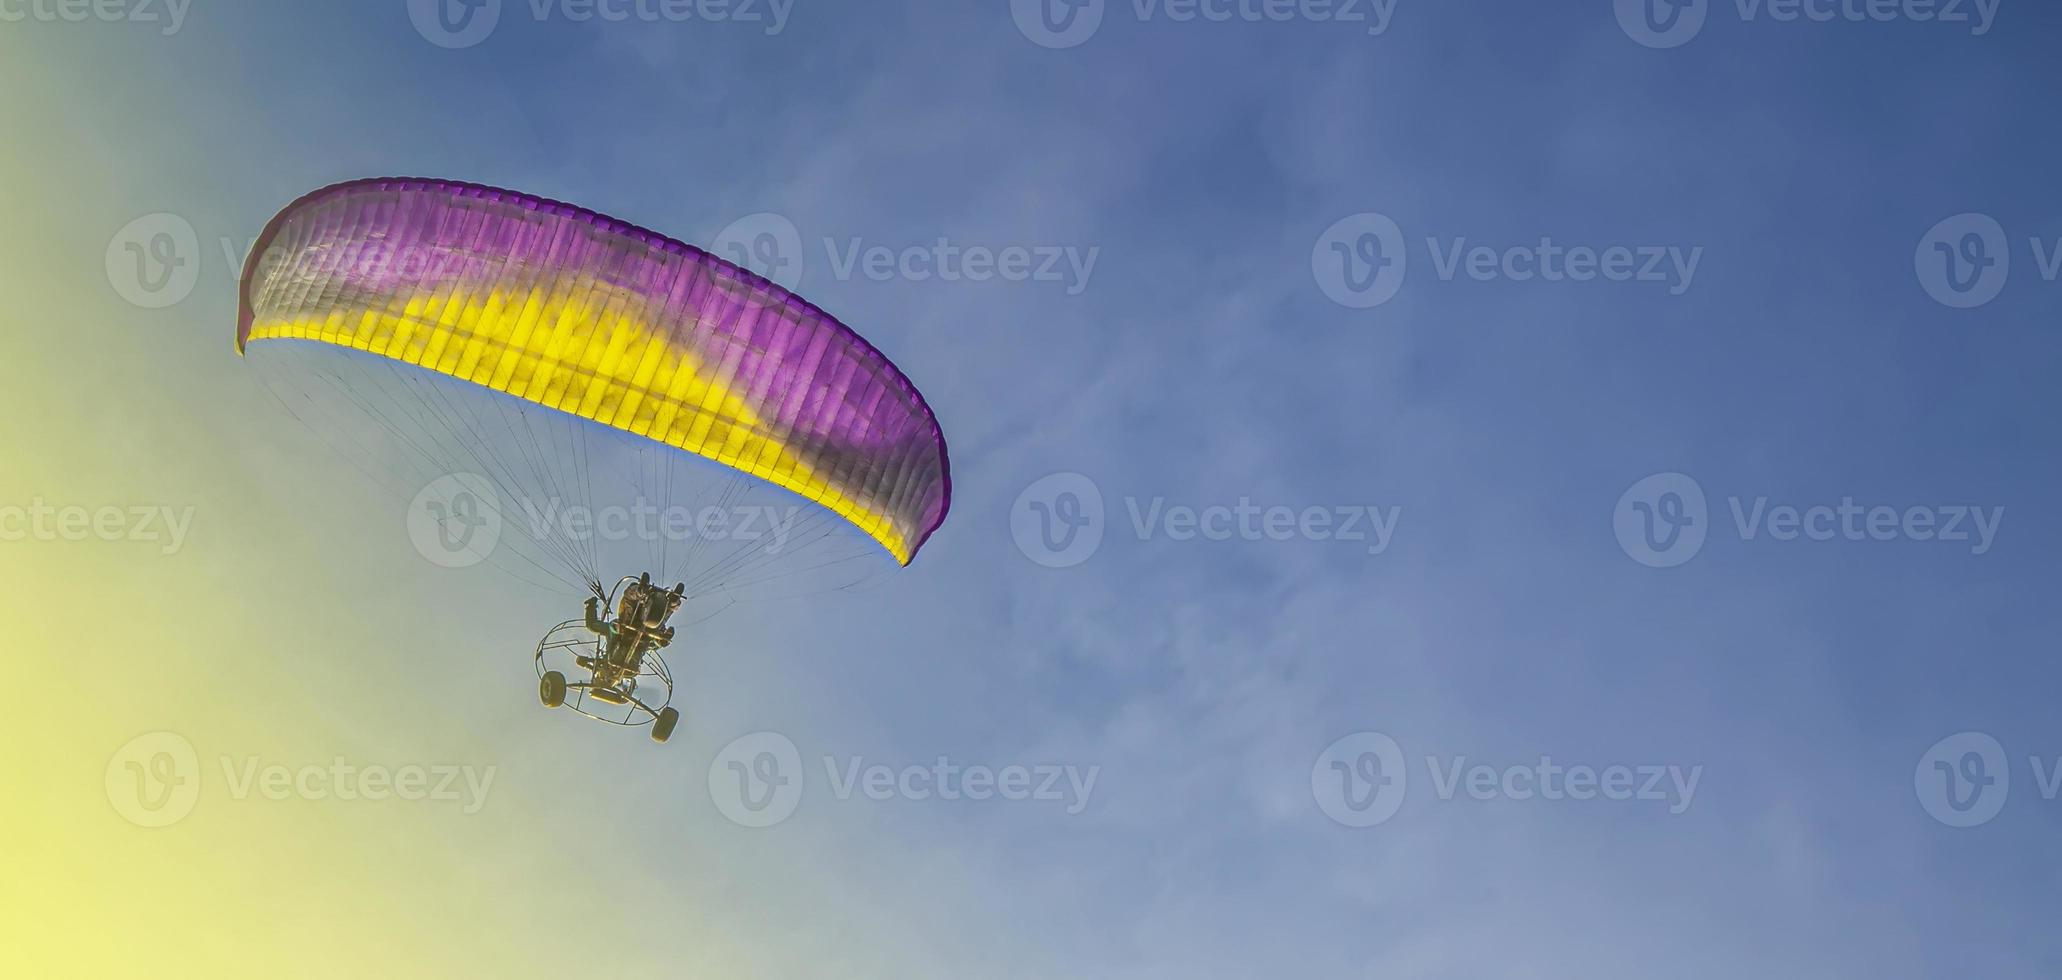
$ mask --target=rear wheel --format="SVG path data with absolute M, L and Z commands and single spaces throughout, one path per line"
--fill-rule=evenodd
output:
M 540 700 L 546 708 L 556 708 L 564 703 L 567 687 L 566 677 L 558 671 L 548 671 L 540 677 L 539 692 Z
M 679 712 L 675 708 L 667 707 L 660 710 L 655 717 L 650 736 L 654 742 L 665 743 L 673 732 L 679 719 Z

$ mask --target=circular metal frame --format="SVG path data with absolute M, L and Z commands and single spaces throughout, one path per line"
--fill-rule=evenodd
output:
M 657 650 L 650 651 L 644 657 L 636 678 L 640 692 L 648 680 L 664 692 L 662 698 L 653 699 L 632 694 L 626 704 L 617 705 L 588 694 L 595 687 L 589 674 L 587 680 L 575 679 L 587 671 L 574 660 L 578 657 L 600 658 L 604 652 L 602 638 L 587 629 L 584 620 L 562 622 L 550 629 L 539 642 L 533 659 L 539 679 L 549 670 L 558 670 L 566 676 L 566 701 L 560 706 L 592 719 L 624 727 L 643 727 L 653 723 L 661 711 L 670 705 L 674 687 L 669 668 Z M 555 662 L 547 665 L 547 654 Z

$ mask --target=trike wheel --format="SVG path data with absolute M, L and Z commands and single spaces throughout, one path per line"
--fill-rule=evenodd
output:
M 656 714 L 650 734 L 653 741 L 657 743 L 665 743 L 673 732 L 679 719 L 679 711 L 671 706 L 662 709 Z
M 546 708 L 555 708 L 564 704 L 567 688 L 566 676 L 557 671 L 547 671 L 540 677 L 539 692 L 540 700 Z

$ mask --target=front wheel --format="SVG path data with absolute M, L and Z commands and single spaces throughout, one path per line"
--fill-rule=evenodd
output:
M 662 709 L 656 714 L 650 734 L 653 741 L 657 743 L 665 743 L 673 732 L 679 719 L 679 712 L 675 708 L 667 707 Z
M 567 687 L 566 677 L 558 671 L 547 671 L 540 679 L 539 692 L 540 700 L 546 708 L 555 708 L 564 704 Z

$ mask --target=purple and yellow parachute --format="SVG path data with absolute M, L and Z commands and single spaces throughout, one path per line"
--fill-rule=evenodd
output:
M 271 220 L 246 261 L 236 336 L 237 350 L 291 339 L 353 350 L 486 389 L 704 458 L 795 492 L 857 527 L 906 566 L 945 518 L 951 497 L 947 451 L 938 423 L 919 392 L 885 356 L 838 320 L 782 287 L 703 250 L 582 208 L 506 190 L 448 180 L 362 179 L 323 188 L 295 201 Z

